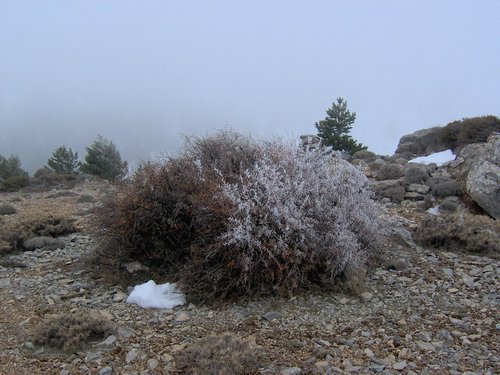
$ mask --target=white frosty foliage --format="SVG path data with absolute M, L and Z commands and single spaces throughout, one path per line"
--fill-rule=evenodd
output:
M 256 259 L 262 259 L 286 266 L 285 272 L 302 276 L 305 265 L 310 264 L 312 270 L 320 264 L 325 275 L 333 278 L 348 266 L 354 268 L 363 265 L 372 242 L 376 243 L 378 238 L 377 221 L 378 209 L 368 188 L 368 181 L 361 171 L 335 154 L 326 154 L 320 151 L 306 152 L 287 146 L 275 144 L 264 152 L 262 157 L 254 167 L 245 171 L 238 183 L 224 184 L 223 193 L 236 208 L 229 221 L 229 229 L 222 237 L 226 245 L 244 251 L 243 272 L 252 273 L 252 268 L 261 266 Z M 277 265 L 266 264 L 272 269 Z
M 169 283 L 157 285 L 152 279 L 146 283 L 135 286 L 126 301 L 127 303 L 136 304 L 144 308 L 172 308 L 179 305 L 183 305 L 185 302 L 185 298 L 183 294 L 178 291 L 175 284 L 171 284 Z

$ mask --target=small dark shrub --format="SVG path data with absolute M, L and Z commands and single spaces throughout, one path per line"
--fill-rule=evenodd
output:
M 34 343 L 37 345 L 44 345 L 61 350 L 68 353 L 73 353 L 87 347 L 89 343 L 102 340 L 113 331 L 112 323 L 97 315 L 91 314 L 86 311 L 81 311 L 76 313 L 57 315 L 45 320 L 38 326 L 34 332 Z
M 462 120 L 452 122 L 445 126 L 442 131 L 443 140 L 447 143 L 450 149 L 455 152 L 457 150 L 462 148 L 466 145 L 474 143 L 482 143 L 486 142 L 488 137 L 494 132 L 500 132 L 500 120 L 497 116 L 485 116 L 470 118 L 466 118 Z
M 435 176 L 437 177 L 432 177 L 426 181 L 426 185 L 430 187 L 431 193 L 436 197 L 444 198 L 444 197 L 461 195 L 463 192 L 461 185 L 456 180 L 446 177 Z
M 167 159 L 163 164 L 146 164 L 116 193 L 111 196 L 100 211 L 100 227 L 105 229 L 104 241 L 98 255 L 104 259 L 117 258 L 117 264 L 136 260 L 153 268 L 162 269 L 170 280 L 181 282 L 191 298 L 209 301 L 218 298 L 234 298 L 243 295 L 286 293 L 315 282 L 319 278 L 333 282 L 342 274 L 361 275 L 367 258 L 379 245 L 379 232 L 377 228 L 378 209 L 371 197 L 366 177 L 359 170 L 340 158 L 318 152 L 305 153 L 292 146 L 257 143 L 249 138 L 226 132 L 211 138 L 194 140 L 188 143 L 182 156 Z
M 81 194 L 77 199 L 77 203 L 95 203 L 96 201 L 95 197 L 93 195 L 87 194 Z
M 383 166 L 378 170 L 378 171 L 376 175 L 376 179 L 380 181 L 385 180 L 392 180 L 397 179 L 403 176 L 404 174 L 403 168 L 398 164 L 388 164 Z
M 404 183 L 405 185 L 414 184 L 422 184 L 430 178 L 430 176 L 427 170 L 422 167 L 413 166 L 409 166 L 405 173 L 404 178 Z
M 4 191 L 11 192 L 16 191 L 29 185 L 30 179 L 28 175 L 15 175 L 17 176 L 12 176 L 5 179 L 0 182 L 0 191 Z
M 8 204 L 2 204 L 4 205 L 0 205 L 0 215 L 11 215 L 17 213 L 17 210 L 12 205 Z
M 259 368 L 267 362 L 267 358 L 260 354 L 254 346 L 252 346 L 248 340 L 244 340 L 232 334 L 223 334 L 225 335 L 211 336 L 199 340 L 192 344 L 182 351 L 176 357 L 176 363 L 178 368 L 182 370 L 184 374 L 197 375 L 208 375 L 217 374 L 222 375 L 245 374 L 252 374 L 257 373 Z
M 4 267 L 5 268 L 23 268 L 21 269 L 27 268 L 27 265 L 19 261 L 10 259 L 5 259 L 7 260 L 1 260 L 0 262 L 0 266 Z M 1 255 L 1 250 L 0 253 Z
M 39 236 L 40 237 L 35 237 L 27 239 L 23 243 L 23 248 L 30 251 L 37 249 L 42 249 L 49 250 L 62 249 L 65 247 L 65 243 L 63 240 L 51 237 Z
M 400 203 L 404 198 L 406 191 L 404 187 L 396 180 L 387 180 L 381 181 L 376 183 L 372 185 L 372 189 L 375 193 L 376 197 L 381 198 L 389 198 L 393 202 Z
M 453 213 L 453 214 L 431 216 L 421 221 L 421 222 L 415 233 L 415 241 L 421 245 L 450 251 L 480 254 L 498 257 L 500 253 L 500 223 L 486 216 L 478 215 Z

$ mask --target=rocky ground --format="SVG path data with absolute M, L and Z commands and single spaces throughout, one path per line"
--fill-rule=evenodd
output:
M 381 266 L 370 273 L 363 293 L 356 297 L 318 290 L 286 299 L 269 298 L 210 307 L 189 305 L 170 310 L 146 309 L 124 303 L 129 290 L 104 284 L 81 267 L 80 259 L 92 250 L 96 240 L 85 231 L 64 237 L 65 249 L 49 250 L 42 249 L 4 256 L 0 268 L 0 374 L 162 374 L 179 373 L 175 356 L 199 338 L 226 332 L 232 332 L 253 342 L 271 360 L 260 368 L 260 373 L 295 374 L 311 373 L 330 374 L 400 373 L 409 374 L 492 374 L 500 372 L 498 337 L 500 326 L 498 316 L 500 276 L 500 262 L 490 258 L 436 251 L 415 246 L 402 246 L 390 256 L 397 260 L 392 267 Z M 49 314 L 64 314 L 82 310 L 96 312 L 116 325 L 115 333 L 98 342 L 92 343 L 88 349 L 74 354 L 65 354 L 33 343 L 33 329 Z M 393 219 L 411 227 L 418 219 L 409 208 L 393 209 L 389 211 Z M 35 200 L 44 199 L 49 193 L 25 194 L 20 201 L 7 194 L 1 197 L 4 203 L 13 201 L 18 208 Z M 85 207 L 75 205 L 74 210 L 90 209 L 82 203 Z M 96 195 L 96 189 L 85 192 Z

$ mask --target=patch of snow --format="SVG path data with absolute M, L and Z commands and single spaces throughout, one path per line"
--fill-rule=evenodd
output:
M 430 208 L 427 210 L 427 214 L 428 213 L 432 215 L 439 215 L 439 206 L 434 207 Z
M 426 156 L 418 157 L 411 160 L 409 162 L 426 164 L 435 163 L 439 166 L 440 166 L 448 162 L 455 160 L 455 155 L 449 150 L 440 152 L 436 153 Z
M 176 288 L 176 284 L 167 283 L 158 285 L 152 280 L 151 280 L 143 284 L 135 286 L 126 301 L 127 303 L 136 304 L 144 308 L 172 308 L 179 305 L 183 305 L 185 302 L 185 296 Z

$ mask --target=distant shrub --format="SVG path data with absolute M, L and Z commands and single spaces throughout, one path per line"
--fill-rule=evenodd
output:
M 122 161 L 120 154 L 113 143 L 99 135 L 95 141 L 90 146 L 86 148 L 87 154 L 85 157 L 85 161 L 81 168 L 82 172 L 98 176 L 105 179 L 112 180 L 116 180 L 125 176 L 128 170 L 126 161 Z
M 12 176 L 5 179 L 0 182 L 0 191 L 4 191 L 11 192 L 16 191 L 20 189 L 28 186 L 30 182 L 30 179 L 28 175 L 18 175 L 16 176 Z
M 87 347 L 90 343 L 102 340 L 108 335 L 112 333 L 113 328 L 110 322 L 95 314 L 91 314 L 86 311 L 79 311 L 79 312 L 68 314 L 62 314 L 54 316 L 43 321 L 34 331 L 34 343 L 37 345 L 44 345 L 61 350 L 68 353 L 73 353 L 81 350 Z
M 258 372 L 258 370 L 267 360 L 263 355 L 258 352 L 256 348 L 251 345 L 248 340 L 244 340 L 232 334 L 225 334 L 223 335 L 211 336 L 198 340 L 179 353 L 176 357 L 177 368 L 181 369 L 183 374 L 198 375 L 208 375 L 217 374 L 222 375 L 245 374 L 253 374 Z
M 102 259 L 119 258 L 118 263 L 133 260 L 164 270 L 170 279 L 181 282 L 192 298 L 203 300 L 213 300 L 218 297 L 229 298 L 260 293 L 285 293 L 317 281 L 318 277 L 332 282 L 340 275 L 356 269 L 362 270 L 366 259 L 379 243 L 377 224 L 377 207 L 371 198 L 367 180 L 359 170 L 340 158 L 318 152 L 303 153 L 296 148 L 277 143 L 269 144 L 259 143 L 231 132 L 223 132 L 214 137 L 189 141 L 180 156 L 167 159 L 163 164 L 144 164 L 119 191 L 108 199 L 100 213 L 100 226 L 105 229 L 104 244 L 99 248 Z
M 500 223 L 486 216 L 478 215 L 454 213 L 450 214 L 434 215 L 422 220 L 415 234 L 415 241 L 421 245 L 451 251 L 466 252 L 476 254 L 487 255 L 497 257 L 500 255 L 500 243 L 498 239 L 500 235 Z
M 29 178 L 28 173 L 21 168 L 21 161 L 17 155 L 11 155 L 8 159 L 0 154 L 0 191 L 16 191 L 21 188 L 26 187 L 29 183 Z
M 466 145 L 474 143 L 485 143 L 490 134 L 494 132 L 500 132 L 500 118 L 490 115 L 489 116 L 485 116 L 470 118 L 466 118 L 462 120 L 451 122 L 444 127 L 442 131 L 442 137 L 444 141 L 450 148 L 454 152 L 462 148 Z
M 48 168 L 59 174 L 75 175 L 79 173 L 81 167 L 81 163 L 78 159 L 78 152 L 73 152 L 71 148 L 68 149 L 63 145 L 54 150 L 50 158 L 48 159 L 47 164 Z
M 17 155 L 12 155 L 7 158 L 1 155 L 0 156 L 0 182 L 5 180 L 11 177 L 20 176 L 28 176 L 27 172 L 21 168 L 21 161 Z

